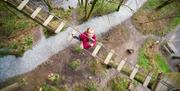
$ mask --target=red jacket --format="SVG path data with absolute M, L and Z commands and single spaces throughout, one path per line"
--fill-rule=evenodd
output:
M 80 38 L 83 44 L 83 46 L 86 50 L 87 49 L 91 47 L 89 43 L 90 42 L 89 38 L 86 37 L 88 36 L 87 32 L 83 32 L 85 33 L 80 34 Z M 93 46 L 96 46 L 96 35 L 94 34 L 92 38 L 93 40 L 94 38 L 94 41 L 90 43 L 93 43 Z

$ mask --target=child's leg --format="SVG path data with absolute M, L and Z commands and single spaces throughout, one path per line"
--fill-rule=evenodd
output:
M 83 44 L 81 41 L 80 48 L 83 49 L 84 49 Z
M 76 36 L 74 36 L 72 37 L 78 40 L 81 41 L 80 37 Z

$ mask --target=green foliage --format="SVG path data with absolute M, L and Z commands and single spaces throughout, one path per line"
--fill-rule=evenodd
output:
M 24 29 L 29 28 L 36 25 L 37 24 L 33 22 L 29 19 L 28 19 L 21 14 L 16 10 L 8 6 L 4 3 L 0 3 L 1 11 L 1 12 L 3 16 L 1 18 L 0 16 L 0 21 L 1 27 L 4 32 L 6 36 L 8 36 L 13 33 Z M 10 10 L 12 11 L 9 11 Z
M 116 8 L 117 10 L 118 4 L 118 3 L 114 1 L 115 2 L 109 2 L 105 0 L 99 0 L 96 5 L 96 8 L 94 9 L 94 13 L 92 14 L 97 15 L 103 15 L 113 12 L 115 12 Z
M 75 46 L 73 50 L 73 51 L 77 53 L 81 53 L 82 52 L 82 48 L 78 45 L 79 46 Z
M 178 25 L 180 24 L 180 16 L 178 17 L 176 17 L 171 20 L 170 25 L 169 23 L 170 29 L 169 30 L 174 28 Z
M 112 12 L 115 12 L 118 6 L 119 1 L 117 0 L 105 1 L 107 0 L 98 0 L 94 8 L 92 13 L 92 17 L 104 15 L 108 14 Z M 85 13 L 84 6 L 80 6 L 78 7 L 77 8 L 77 13 L 79 14 L 78 19 L 79 20 L 83 20 L 83 19 L 85 15 Z M 91 4 L 88 4 L 87 7 L 87 11 L 89 12 L 91 8 Z
M 166 60 L 161 54 L 158 50 L 159 49 L 154 48 L 150 48 L 150 46 L 152 46 L 154 44 L 155 40 L 154 40 L 150 38 L 149 39 L 148 38 L 142 48 L 140 48 L 138 56 L 138 65 L 140 65 L 143 69 L 144 67 L 145 71 L 153 71 L 154 73 L 158 73 L 159 71 L 162 72 L 168 72 L 170 71 L 168 65 L 166 64 Z M 157 44 L 156 47 L 158 46 Z M 155 45 L 154 46 L 155 48 Z
M 59 88 L 59 91 L 68 91 L 68 87 L 69 86 L 65 85 L 64 86 Z
M 32 37 L 33 36 L 27 36 L 25 39 L 25 44 L 29 46 L 31 46 L 33 42 Z
M 98 62 L 98 60 L 90 60 L 89 63 L 90 68 L 89 66 L 90 73 L 91 71 L 94 75 L 98 75 L 103 73 L 104 71 L 104 69 L 101 63 Z
M 59 91 L 59 89 L 57 87 L 46 84 L 43 84 L 42 89 L 42 91 Z
M 156 56 L 156 64 L 159 70 L 164 73 L 167 72 L 171 71 L 170 70 L 166 62 L 166 60 L 162 55 L 158 54 Z
M 145 56 L 144 50 L 145 49 L 141 48 L 138 55 L 138 65 L 139 65 L 145 69 L 148 69 L 150 65 L 149 60 L 146 55 Z
M 73 91 L 99 91 L 97 90 L 98 88 L 97 84 L 93 81 L 87 81 L 87 82 L 79 84 L 76 84 L 73 89 L 75 90 Z
M 87 83 L 86 86 L 87 91 L 97 91 L 97 86 L 95 82 L 90 81 L 90 82 Z
M 74 60 L 73 60 L 67 65 L 73 70 L 77 70 L 80 66 L 80 60 L 78 59 Z
M 130 82 L 128 80 L 120 77 L 115 77 L 117 78 L 113 78 L 110 82 L 109 84 L 112 90 L 113 91 L 125 91 L 126 90 L 128 86 L 128 82 Z
M 153 9 L 157 7 L 160 3 L 160 0 L 147 0 L 147 1 L 144 6 L 145 6 L 145 8 L 149 9 Z
M 70 9 L 65 11 L 61 9 L 53 9 L 52 12 L 53 13 L 57 16 L 59 16 L 61 19 L 66 20 L 70 20 L 71 18 L 72 10 Z
M 61 79 L 59 75 L 60 74 L 54 73 L 52 73 L 48 75 L 48 79 L 56 84 L 58 84 L 59 83 Z

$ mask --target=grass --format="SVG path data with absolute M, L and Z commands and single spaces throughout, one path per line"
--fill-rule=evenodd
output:
M 178 17 L 176 17 L 171 20 L 169 26 L 170 29 L 169 30 L 174 28 L 178 25 L 180 24 L 180 16 Z
M 113 2 L 109 2 L 105 0 L 98 0 L 98 2 L 96 4 L 94 9 L 92 13 L 92 17 L 100 16 L 108 14 L 112 12 L 115 12 L 118 6 L 118 2 L 120 1 L 116 0 Z M 80 14 L 76 17 L 78 17 L 78 21 L 82 21 L 83 20 L 84 22 L 84 19 L 83 19 L 85 15 L 84 10 L 84 6 L 78 6 L 77 9 L 77 13 Z M 87 8 L 88 14 L 91 8 L 91 4 L 88 4 Z
M 21 56 L 22 56 L 25 51 L 31 48 L 32 48 L 33 43 L 32 36 L 30 35 L 28 35 L 23 38 L 19 40 L 14 41 L 10 41 L 10 42 L 4 45 L 1 44 L 0 51 L 0 53 L 1 57 L 2 57 L 8 54 L 12 55 Z
M 95 7 L 93 14 L 95 16 L 99 16 L 108 14 L 112 12 L 115 12 L 118 6 L 118 2 L 120 1 L 115 1 L 110 3 L 110 2 L 103 0 L 99 0 L 96 5 L 96 9 Z
M 117 78 L 113 78 L 110 82 L 109 84 L 112 90 L 113 91 L 125 91 L 126 90 L 128 86 L 128 81 L 129 83 L 128 79 L 125 79 L 121 77 L 115 77 Z
M 32 46 L 32 38 L 31 34 L 24 35 L 22 33 L 23 38 L 19 39 L 18 40 L 18 36 L 10 40 L 8 40 L 8 37 L 10 37 L 14 35 L 15 33 L 15 36 L 17 32 L 20 32 L 26 29 L 29 29 L 37 25 L 38 24 L 34 22 L 30 19 L 26 17 L 22 14 L 16 10 L 14 8 L 10 7 L 1 1 L 0 2 L 0 7 L 1 7 L 0 9 L 2 17 L 1 15 L 0 20 L 0 27 L 1 35 L 4 35 L 0 37 L 3 37 L 2 39 L 3 41 L 5 37 L 7 39 L 7 43 L 6 40 L 4 43 L 0 43 L 0 48 L 4 49 L 5 48 L 9 50 L 8 52 L 7 52 L 3 55 L 2 56 L 10 54 L 11 55 L 22 56 L 22 55 L 26 50 L 31 48 Z M 1 38 L 0 39 L 1 42 Z M 9 11 L 10 10 L 12 11 Z
M 164 73 L 171 71 L 170 70 L 166 62 L 166 60 L 162 55 L 158 54 L 155 56 L 156 60 L 156 64 L 159 70 Z
M 70 9 L 66 11 L 65 11 L 62 9 L 53 9 L 51 12 L 55 14 L 55 15 L 60 17 L 61 19 L 66 20 L 71 20 L 72 9 Z
M 160 3 L 160 0 L 147 0 L 147 1 L 144 6 L 145 9 L 153 9 L 157 7 Z
M 78 83 L 80 84 L 75 84 L 73 88 L 74 90 L 75 91 L 98 91 L 98 87 L 96 83 L 97 82 L 91 81 L 86 81 L 88 82 Z
M 138 66 L 139 64 L 142 68 L 147 69 L 148 69 L 150 65 L 149 60 L 146 56 L 144 52 L 144 50 L 145 49 L 141 48 L 138 55 Z
M 145 71 L 149 71 L 150 73 L 150 71 L 156 73 L 162 72 L 165 73 L 170 71 L 170 70 L 166 62 L 166 60 L 164 56 L 162 55 L 161 54 L 158 48 L 158 45 L 154 45 L 154 47 L 152 48 L 149 47 L 152 46 L 155 41 L 156 40 L 154 40 L 150 38 L 149 40 L 148 38 L 142 48 L 140 48 L 138 56 L 138 65 L 140 65 L 143 69 L 144 67 Z
M 80 60 L 78 59 L 74 60 L 73 60 L 67 65 L 73 70 L 77 70 L 80 66 Z
M 5 14 L 1 17 L 0 18 L 0 22 L 1 26 L 0 26 L 3 30 L 6 36 L 10 36 L 11 34 L 16 32 L 19 31 L 23 30 L 24 29 L 32 27 L 36 25 L 37 24 L 31 21 L 31 20 L 26 17 L 24 17 L 24 15 L 19 13 L 19 12 L 11 7 L 7 6 L 5 6 L 6 4 L 1 1 L 0 4 L 1 9 L 0 10 L 2 13 L 3 14 Z M 10 9 L 11 11 L 8 10 Z M 13 14 L 14 13 L 16 14 Z
M 162 3 L 162 0 L 148 0 L 141 9 L 137 12 L 135 14 L 133 17 L 134 21 L 133 21 L 137 29 L 141 32 L 146 35 L 147 34 L 153 34 L 159 36 L 164 36 L 172 30 L 178 25 L 180 24 L 180 17 L 179 12 L 180 8 L 180 4 L 176 1 L 164 7 L 157 11 L 154 9 Z
M 42 91 L 59 91 L 59 88 L 58 88 L 54 86 L 49 85 L 45 83 L 45 84 L 42 85 Z

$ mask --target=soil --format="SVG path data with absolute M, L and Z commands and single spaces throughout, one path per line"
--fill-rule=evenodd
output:
M 169 16 L 164 16 L 164 18 L 160 18 L 163 16 L 159 14 L 161 13 L 159 12 L 152 11 L 150 10 L 140 9 L 139 12 L 135 13 L 133 16 L 133 23 L 135 26 L 141 33 L 146 34 L 152 34 L 160 36 L 163 36 L 169 32 L 167 30 L 170 18 L 167 17 Z
M 78 83 L 89 80 L 93 80 L 97 82 L 100 86 L 101 88 L 106 87 L 109 80 L 110 80 L 119 74 L 115 69 L 106 69 L 104 74 L 98 75 L 94 75 L 90 70 L 89 62 L 93 60 L 93 56 L 92 58 L 85 50 L 80 53 L 73 51 L 73 46 L 70 47 L 60 52 L 53 56 L 46 62 L 41 65 L 34 70 L 23 75 L 19 78 L 24 78 L 26 83 L 28 83 L 28 85 L 26 85 L 22 86 L 19 90 L 19 87 L 17 91 L 27 91 L 38 90 L 43 83 L 49 83 L 48 79 L 48 75 L 51 73 L 58 73 L 63 79 L 60 84 L 60 86 L 66 85 L 71 88 L 73 84 Z M 131 19 L 128 19 L 126 22 L 113 28 L 101 38 L 97 40 L 102 42 L 107 48 L 115 50 L 115 51 L 119 56 L 116 57 L 120 59 L 125 56 L 131 64 L 136 64 L 137 60 L 138 50 L 140 48 L 144 41 L 147 37 L 138 32 L 131 22 Z M 77 59 L 81 60 L 81 62 L 80 67 L 76 70 L 72 70 L 68 65 L 69 62 L 73 60 L 73 59 Z M 133 49 L 135 52 L 129 55 L 126 51 L 128 49 Z M 93 77 L 91 78 L 93 79 L 89 79 L 89 76 Z

